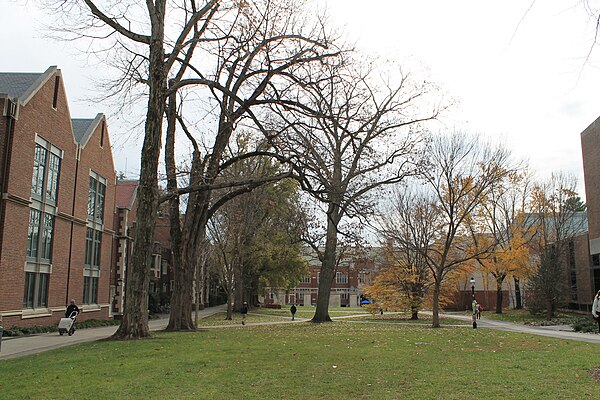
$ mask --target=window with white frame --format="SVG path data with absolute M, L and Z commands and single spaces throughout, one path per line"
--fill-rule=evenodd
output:
M 97 304 L 98 298 L 98 288 L 100 271 L 101 259 L 104 207 L 107 179 L 90 170 L 90 176 L 88 198 L 86 241 L 84 264 L 84 279 L 83 304 Z
M 303 275 L 301 279 L 301 283 L 306 284 L 310 284 L 311 279 L 310 276 L 311 275 Z
M 337 272 L 336 275 L 336 283 L 339 284 L 343 284 L 348 283 L 348 275 L 340 272 Z
M 95 173 L 91 171 L 90 178 L 88 204 L 88 221 L 91 221 L 99 223 L 103 223 L 104 205 L 104 200 L 106 189 L 106 180 Z
M 48 287 L 51 270 L 55 217 L 59 186 L 60 168 L 63 151 L 51 144 L 40 136 L 36 134 L 34 152 L 33 156 L 34 164 L 32 177 L 31 200 L 26 253 L 24 294 L 23 301 L 23 308 L 36 308 L 47 307 Z
M 359 272 L 358 277 L 358 282 L 359 284 L 363 284 L 366 283 L 366 276 L 364 272 Z
M 23 308 L 36 308 L 47 307 L 47 301 L 49 273 L 31 272 L 25 272 L 25 289 L 23 303 Z

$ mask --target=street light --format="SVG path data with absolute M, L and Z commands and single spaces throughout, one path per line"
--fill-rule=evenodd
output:
M 475 281 L 474 277 L 471 277 L 470 280 L 472 291 L 472 296 L 474 300 L 475 297 Z

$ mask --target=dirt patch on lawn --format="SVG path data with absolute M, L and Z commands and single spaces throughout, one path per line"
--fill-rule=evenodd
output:
M 588 371 L 588 374 L 595 380 L 597 384 L 600 384 L 600 366 L 596 366 Z

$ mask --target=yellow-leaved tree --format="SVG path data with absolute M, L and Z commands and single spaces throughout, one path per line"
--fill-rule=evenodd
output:
M 472 231 L 473 240 L 472 244 L 478 249 L 489 249 L 485 252 L 475 251 L 479 256 L 475 258 L 481 273 L 493 275 L 496 285 L 496 313 L 502 313 L 503 301 L 503 285 L 509 277 L 515 278 L 516 282 L 530 276 L 532 272 L 532 261 L 530 244 L 535 231 L 527 222 L 525 209 L 530 193 L 530 181 L 526 172 L 519 172 L 513 171 L 503 180 L 494 185 L 487 194 L 477 215 L 476 223 L 471 226 L 478 227 L 477 232 Z M 520 291 L 516 298 L 520 299 Z

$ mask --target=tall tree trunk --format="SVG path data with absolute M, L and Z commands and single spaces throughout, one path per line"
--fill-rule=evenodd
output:
M 433 328 L 440 328 L 439 307 L 439 300 L 441 281 L 441 277 L 436 277 L 434 284 L 433 303 L 433 307 L 432 314 L 433 312 L 432 325 Z
M 209 217 L 209 207 L 212 194 L 212 190 L 203 190 L 190 193 L 186 210 L 185 222 L 182 235 L 182 247 L 183 261 L 179 274 L 175 274 L 174 281 L 175 290 L 172 297 L 171 312 L 171 318 L 168 329 L 173 330 L 184 330 L 195 329 L 192 318 L 192 307 L 193 279 L 196 263 L 198 259 L 198 252 L 203 250 L 199 247 L 205 243 L 207 225 Z M 199 152 L 195 151 L 190 176 L 190 186 L 201 183 L 211 184 L 215 181 L 219 168 L 219 163 L 233 131 L 233 125 L 221 119 L 216 140 L 206 170 L 203 169 L 203 161 Z
M 412 307 L 411 310 L 411 320 L 418 320 L 418 313 L 419 309 L 416 307 Z
M 181 247 L 182 261 L 178 268 L 174 269 L 174 289 L 171 299 L 171 311 L 169 324 L 167 330 L 173 331 L 194 330 L 195 326 L 192 316 L 194 271 L 199 260 L 199 247 L 205 236 L 205 226 L 202 222 L 204 208 L 198 207 L 198 203 L 203 203 L 205 192 L 192 192 L 189 196 L 182 237 Z M 198 151 L 193 151 L 192 166 L 190 174 L 190 185 L 197 184 L 202 178 L 202 157 Z
M 319 284 L 316 310 L 311 322 L 319 323 L 331 321 L 328 311 L 330 297 L 331 287 L 333 280 L 336 264 L 337 234 L 337 226 L 340 220 L 340 208 L 337 204 L 330 203 L 327 214 L 327 229 L 324 255 L 319 277 Z
M 523 307 L 521 294 L 520 285 L 520 281 L 518 278 L 514 278 L 515 286 L 515 298 L 516 302 L 515 307 L 517 309 L 522 309 Z
M 554 305 L 552 300 L 548 300 L 547 302 L 546 313 L 546 318 L 547 320 L 551 320 L 554 315 Z
M 164 60 L 164 30 L 165 0 L 156 1 L 152 20 L 151 39 L 149 53 L 149 75 L 148 80 L 149 94 L 145 127 L 145 136 L 141 156 L 140 183 L 137 194 L 138 202 L 135 236 L 131 258 L 131 262 L 127 272 L 126 299 L 121 325 L 112 337 L 118 339 L 143 338 L 149 336 L 148 319 L 148 291 L 152 249 L 154 242 L 154 229 L 158 204 L 158 166 L 161 143 L 163 117 L 165 108 L 166 76 Z
M 496 308 L 495 313 L 500 314 L 502 314 L 503 300 L 503 293 L 502 288 L 503 282 L 506 276 L 505 274 L 500 274 L 496 277 L 497 293 Z
M 176 91 L 169 96 L 167 115 L 167 123 L 165 153 L 165 161 L 167 177 L 167 191 L 170 193 L 176 193 L 178 189 L 175 158 Z M 173 256 L 173 262 L 174 282 L 179 282 L 182 278 L 180 276 L 183 262 L 182 257 L 182 235 L 180 217 L 180 205 L 179 196 L 173 196 L 169 201 L 169 209 L 171 248 Z M 179 319 L 179 294 L 178 290 L 173 290 L 171 298 L 171 313 L 168 326 L 166 330 L 172 331 L 177 330 L 181 323 Z
M 227 293 L 227 307 L 226 320 L 232 320 L 233 318 L 233 296 L 231 290 L 228 290 Z

